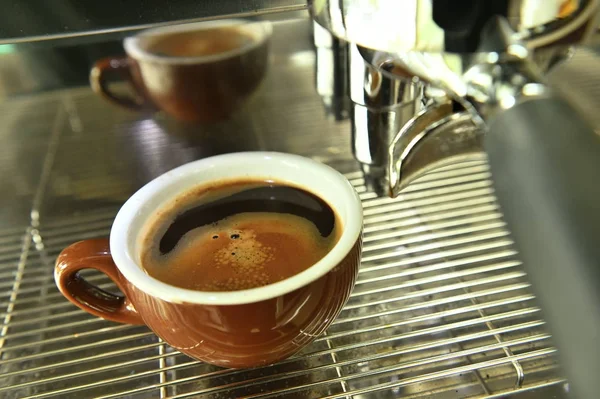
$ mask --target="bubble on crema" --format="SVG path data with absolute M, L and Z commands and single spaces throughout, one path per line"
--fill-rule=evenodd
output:
M 246 273 L 253 273 L 260 272 L 264 264 L 274 260 L 274 249 L 261 243 L 256 237 L 256 233 L 252 230 L 236 230 L 227 233 L 229 237 L 237 237 L 232 239 L 227 245 L 215 252 L 214 257 L 215 263 L 233 267 L 235 271 L 241 274 Z

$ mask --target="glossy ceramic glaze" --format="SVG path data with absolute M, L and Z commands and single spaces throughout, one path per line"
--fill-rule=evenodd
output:
M 174 303 L 149 295 L 124 278 L 111 260 L 108 239 L 87 240 L 74 244 L 62 252 L 57 263 L 57 280 L 63 294 L 78 305 L 85 304 L 89 312 L 114 321 L 135 324 L 144 323 L 173 347 L 190 356 L 219 366 L 241 368 L 273 363 L 295 353 L 319 336 L 331 323 L 339 313 L 349 297 L 358 272 L 361 248 L 361 238 L 340 264 L 322 277 L 292 292 L 273 298 L 253 303 L 234 305 L 217 305 L 186 303 Z M 88 284 L 75 271 L 85 267 L 97 268 L 110 276 L 125 293 L 125 297 L 114 296 Z
M 110 239 L 87 240 L 71 245 L 60 254 L 56 263 L 55 276 L 58 287 L 67 299 L 88 312 L 116 322 L 145 324 L 172 346 L 193 357 L 220 366 L 239 368 L 273 363 L 295 353 L 311 342 L 329 326 L 347 301 L 358 274 L 362 243 L 362 212 L 360 200 L 348 181 L 333 169 L 308 159 L 291 155 L 272 153 L 239 153 L 215 157 L 187 164 L 152 181 L 131 197 L 118 214 L 112 229 Z M 170 286 L 147 275 L 139 265 L 140 242 L 149 218 L 163 205 L 180 193 L 205 182 L 243 176 L 269 178 L 300 186 L 318 195 L 334 209 L 342 224 L 342 232 L 336 245 L 323 259 L 304 271 L 285 280 L 262 287 L 232 292 L 200 292 Z M 88 283 L 77 272 L 85 268 L 96 268 L 108 275 L 120 288 L 124 296 L 110 294 Z

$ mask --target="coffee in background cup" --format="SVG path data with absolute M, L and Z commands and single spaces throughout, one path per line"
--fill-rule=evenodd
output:
M 147 47 L 147 51 L 152 54 L 159 56 L 172 57 L 198 57 L 213 56 L 221 54 L 226 54 L 235 50 L 245 48 L 251 45 L 254 39 L 253 36 L 247 33 L 235 26 L 227 26 L 225 27 L 215 27 L 210 29 L 206 29 L 166 33 L 162 35 L 158 35 Z

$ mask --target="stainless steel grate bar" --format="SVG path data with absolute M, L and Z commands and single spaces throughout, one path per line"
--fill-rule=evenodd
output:
M 387 304 L 391 302 L 397 302 L 403 300 L 424 296 L 428 296 L 430 294 L 415 294 L 411 295 L 405 295 L 397 297 L 381 299 L 367 302 L 361 305 L 354 305 L 350 304 L 344 309 L 351 310 L 363 307 L 364 306 L 374 306 L 378 305 Z M 514 284 L 502 287 L 501 292 L 507 292 L 520 289 L 524 289 L 529 287 L 529 283 L 522 283 Z M 476 294 L 466 294 L 470 297 L 474 297 Z
M 522 290 L 530 286 L 526 283 L 512 285 L 453 296 L 436 300 L 421 302 L 413 305 L 403 306 L 397 309 L 387 311 L 380 313 L 370 313 L 366 315 L 349 318 L 344 318 L 343 315 L 334 321 L 334 324 L 340 324 L 350 322 L 363 321 L 369 318 L 375 318 L 386 315 L 397 313 L 409 313 L 446 304 L 456 303 L 474 298 L 509 293 L 513 291 Z M 129 330 L 136 328 L 136 326 L 123 325 L 77 333 L 78 337 L 83 337 L 109 333 L 120 335 L 118 337 L 95 342 L 93 344 L 89 344 L 78 346 L 77 349 L 93 349 L 98 347 L 152 336 L 152 332 L 122 335 Z M 20 345 L 14 345 L 4 349 L 4 352 L 17 351 L 22 349 L 46 345 L 55 344 L 62 341 L 70 340 L 74 337 L 71 334 L 67 335 Z M 498 301 L 498 306 L 510 304 L 515 300 L 526 302 L 534 297 L 530 294 L 517 296 Z M 22 357 L 12 360 L 0 361 L 0 365 L 5 363 L 16 362 L 24 359 Z M 47 352 L 36 356 L 38 357 L 47 356 Z M 487 304 L 483 301 L 480 306 L 484 306 Z M 65 353 L 63 349 L 59 353 Z M 347 307 L 348 310 L 353 308 Z
M 437 271 L 441 271 L 445 269 L 469 265 L 475 263 L 491 261 L 508 257 L 515 255 L 515 251 L 511 250 L 508 250 L 499 252 L 489 253 L 485 255 L 459 259 L 454 261 L 448 261 L 427 266 L 417 267 L 406 269 L 400 272 L 383 276 L 371 278 L 359 279 L 356 284 L 358 285 L 387 280 L 389 278 L 395 278 L 406 277 L 423 273 Z M 23 316 L 33 313 L 49 311 L 61 308 L 73 308 L 70 303 L 63 301 L 59 303 L 39 306 L 35 308 L 12 312 L 13 315 Z M 416 258 L 412 258 L 404 262 L 390 263 L 386 266 L 394 265 L 399 266 L 410 263 L 419 263 L 412 260 Z M 376 271 L 381 269 L 375 268 L 369 271 L 369 267 L 365 266 L 362 270 L 361 276 L 371 271 Z M 516 260 L 506 261 L 507 266 L 513 263 L 521 263 Z M 4 317 L 7 313 L 0 313 L 0 317 Z
M 406 379 L 399 382 L 375 385 L 365 389 L 357 390 L 353 390 L 340 395 L 334 395 L 325 397 L 322 399 L 338 399 L 350 395 L 356 395 L 362 393 L 370 393 L 387 388 L 397 387 L 414 383 L 420 383 L 435 379 L 443 378 L 460 373 L 505 364 L 511 361 L 529 359 L 537 357 L 549 355 L 555 352 L 555 349 L 550 348 L 536 351 L 521 355 L 516 355 L 512 358 L 503 358 L 479 363 L 448 370 L 426 374 L 416 377 Z M 263 398 L 284 393 L 296 392 L 318 385 L 339 382 L 343 379 L 346 380 L 356 379 L 392 371 L 398 371 L 402 369 L 403 365 L 390 367 L 385 370 L 376 370 L 364 373 L 358 373 L 342 378 L 329 380 L 306 384 L 301 387 L 287 388 L 276 391 L 254 395 L 246 396 L 246 398 Z M 184 394 L 171 396 L 170 398 L 175 399 L 190 397 L 204 393 L 201 391 L 195 391 Z
M 442 356 L 428 358 L 410 363 L 403 364 L 402 368 L 414 367 L 452 358 L 457 358 L 484 351 L 488 351 L 501 348 L 507 346 L 519 345 L 548 339 L 550 335 L 544 334 L 540 334 L 526 338 L 487 345 L 469 350 L 461 351 Z M 432 349 L 431 345 L 410 347 L 384 354 L 385 357 L 389 357 L 409 353 L 414 351 Z M 358 359 L 354 359 L 350 361 L 340 362 L 333 365 L 322 366 L 309 371 L 316 371 L 317 369 L 346 366 L 346 365 L 368 361 L 377 358 L 374 356 Z M 166 383 L 147 387 L 143 390 L 148 390 L 164 386 L 210 377 L 210 375 L 196 376 Z M 94 370 L 89 370 L 79 373 L 70 373 L 67 378 L 73 378 L 91 372 L 96 372 L 116 367 L 121 367 L 130 365 L 134 362 L 124 362 L 112 366 Z M 274 381 L 277 379 L 288 378 L 295 375 L 305 374 L 305 370 L 298 371 L 275 376 L 271 375 L 261 379 Z M 444 346 L 452 343 L 463 342 L 474 337 L 481 338 L 481 334 L 475 336 L 463 337 L 459 340 L 455 338 L 446 340 L 442 342 L 438 342 L 436 346 Z M 199 362 L 191 361 L 177 367 L 169 367 L 162 369 L 164 371 L 191 366 Z M 53 378 L 42 381 L 38 381 L 35 383 L 44 383 L 62 380 L 63 376 L 58 376 Z M 95 384 L 113 383 L 122 379 L 99 381 Z M 327 354 L 331 353 L 326 351 L 322 351 L 317 354 L 309 354 L 313 356 Z M 82 387 L 72 388 L 75 389 L 84 389 L 93 386 L 89 384 Z M 492 332 L 496 334 L 508 331 L 500 329 Z M 145 358 L 144 361 L 154 360 L 159 357 Z M 211 376 L 226 372 L 226 370 L 221 370 Z M 143 376 L 139 374 L 128 378 L 139 378 Z M 256 383 L 256 381 L 244 381 L 243 384 L 252 383 Z M 68 392 L 64 390 L 57 392 L 52 392 L 55 394 Z M 218 390 L 223 390 L 229 387 L 219 387 Z M 196 394 L 202 394 L 208 392 L 196 392 Z M 147 372 L 150 373 L 158 371 L 156 370 Z M 0 388 L 0 392 L 6 389 Z M 163 355 L 161 358 L 167 357 Z
M 492 232 L 478 235 L 470 234 L 479 231 L 479 228 L 452 229 L 449 233 L 432 236 L 428 236 L 404 241 L 400 243 L 395 251 L 390 252 L 378 252 L 379 250 L 393 248 L 394 244 L 383 244 L 379 249 L 376 245 L 365 244 L 364 251 L 363 262 L 367 263 L 374 261 L 378 261 L 389 258 L 416 254 L 433 250 L 437 250 L 437 253 L 429 256 L 436 256 L 440 259 L 452 255 L 451 249 L 449 254 L 444 252 L 445 248 L 506 237 L 509 234 L 504 230 L 496 230 L 498 226 L 491 225 L 482 227 L 483 230 L 493 230 Z M 40 290 L 40 286 L 35 286 L 30 288 L 24 288 L 20 290 L 20 294 L 34 293 Z M 53 287 L 54 282 L 51 277 L 47 277 L 47 283 L 41 287 Z M 406 246 L 409 244 L 421 243 L 426 241 L 433 241 L 435 242 L 423 244 L 416 246 Z M 59 293 L 52 293 L 49 298 L 56 297 L 60 297 Z M 510 246 L 510 241 L 502 241 L 502 245 Z M 376 254 L 368 255 L 369 252 L 377 252 Z M 470 250 L 461 248 L 461 252 Z M 459 238 L 450 238 L 455 236 L 463 236 Z M 32 301 L 30 298 L 21 301 Z M 447 238 L 442 241 L 438 238 Z M 89 280 L 94 282 L 94 277 Z M 22 300 L 16 299 L 16 303 Z M 0 302 L 0 307 L 4 304 Z
M 434 271 L 438 271 L 450 268 L 450 270 L 459 266 L 469 265 L 470 263 L 481 262 L 482 258 L 485 260 L 490 260 L 489 256 L 484 257 L 475 257 L 470 262 L 462 260 L 457 262 L 447 262 L 430 266 L 418 267 L 413 269 L 378 277 L 361 279 L 357 281 L 357 285 L 373 283 L 401 277 L 414 276 L 423 273 Z M 487 270 L 479 269 L 482 271 L 487 271 L 500 270 L 508 268 L 520 266 L 522 262 L 515 260 L 508 261 L 491 264 L 485 267 Z M 446 276 L 450 276 L 450 273 L 442 276 L 438 276 L 438 278 L 442 278 Z M 504 257 L 505 253 L 501 253 L 500 256 Z
M 436 253 L 409 257 L 404 259 L 389 261 L 382 265 L 371 266 L 367 265 L 361 268 L 360 273 L 363 274 L 370 272 L 383 270 L 393 268 L 400 266 L 406 266 L 423 262 L 449 258 L 458 256 L 462 256 L 474 253 L 493 250 L 499 248 L 505 249 L 502 253 L 513 251 L 511 248 L 507 250 L 504 248 L 510 248 L 511 242 L 508 240 L 492 241 L 494 242 L 482 244 L 472 245 L 467 248 L 463 248 L 441 251 Z M 494 256 L 493 254 L 488 256 Z
M 497 321 L 509 318 L 524 316 L 539 312 L 539 309 L 535 307 L 530 307 L 524 309 L 488 316 L 452 323 L 444 324 L 440 326 L 432 327 L 403 334 L 399 334 L 395 336 L 395 340 L 418 337 L 424 335 L 438 333 L 485 323 L 491 321 Z M 349 331 L 329 334 L 328 337 L 331 339 L 364 333 L 383 330 L 393 327 L 398 327 L 407 324 L 404 320 L 399 322 L 356 329 Z M 322 338 L 316 338 L 318 342 Z M 377 340 L 372 342 L 381 342 Z
M 392 298 L 396 301 L 404 299 L 426 296 L 456 290 L 478 286 L 513 279 L 526 276 L 523 271 L 513 271 L 515 272 L 505 273 L 497 276 L 481 278 L 473 281 L 455 283 L 446 285 L 442 287 L 431 288 L 418 291 L 403 296 Z M 371 294 L 377 294 L 417 285 L 411 282 L 412 283 L 394 285 L 375 289 L 367 291 L 353 292 L 350 298 L 364 296 Z M 380 304 L 384 302 L 377 302 Z
M 417 253 L 431 250 L 435 250 L 439 251 L 447 247 L 463 245 L 469 245 L 497 238 L 508 237 L 508 231 L 500 230 L 489 233 L 476 235 L 452 239 L 411 247 L 403 247 L 395 251 L 372 255 L 366 254 L 363 258 L 365 262 L 378 261 L 394 257 L 410 255 Z M 503 241 L 504 245 L 509 245 L 510 241 Z M 438 252 L 440 257 L 444 257 L 442 252 Z
M 516 355 L 511 358 L 503 358 L 464 366 L 456 369 L 427 374 L 411 378 L 398 382 L 381 384 L 367 388 L 369 389 L 355 390 L 348 393 L 354 395 L 369 392 L 376 392 L 383 389 L 401 386 L 416 383 L 420 383 L 435 379 L 443 378 L 453 374 L 471 371 L 491 367 L 508 363 L 515 361 L 530 359 L 538 357 L 545 356 L 555 353 L 556 349 L 551 348 L 530 352 L 526 354 Z M 323 399 L 337 399 L 342 397 L 338 395 L 324 397 Z M 265 394 L 260 396 L 252 396 L 253 399 L 266 396 Z M 361 378 L 358 375 L 354 378 Z
M 465 270 L 461 271 L 457 271 L 425 278 L 415 279 L 405 283 L 393 286 L 391 288 L 396 289 L 400 289 L 433 282 L 438 282 L 451 279 L 483 273 L 507 269 L 519 266 L 521 262 L 515 261 L 510 261 L 506 262 L 500 263 Z M 78 315 L 81 313 L 77 310 L 73 310 L 68 312 L 63 312 L 57 315 L 51 315 L 43 317 L 37 317 L 33 319 L 20 321 L 12 323 L 12 326 L 18 326 L 41 322 L 42 321 L 51 321 L 62 318 Z M 365 284 L 382 280 L 382 278 L 373 278 L 360 283 Z M 408 273 L 397 273 L 399 274 L 389 276 L 389 279 L 405 276 Z M 367 291 L 363 292 L 360 293 L 366 295 L 373 292 Z M 0 326 L 8 326 L 8 322 Z
M 219 393 L 241 386 L 248 386 L 267 381 L 275 381 L 303 374 L 305 371 L 297 371 L 275 376 L 269 376 L 239 383 L 231 384 L 201 391 L 195 391 L 194 394 L 199 395 L 210 393 Z M 417 367 L 437 362 L 463 357 L 477 352 L 478 348 L 475 349 L 460 351 L 416 361 L 404 363 L 400 365 L 381 372 L 385 372 L 393 369 L 395 371 L 407 368 Z M 507 342 L 508 345 L 519 345 L 549 339 L 548 335 L 539 335 L 523 339 Z M 355 360 L 337 362 L 334 367 L 342 367 L 358 363 L 382 358 L 382 356 L 373 356 Z M 194 381 L 200 377 L 191 377 L 187 379 L 172 381 L 168 383 L 156 385 L 147 389 L 153 389 L 159 387 L 171 385 L 175 383 L 180 383 Z M 491 351 L 499 348 L 499 344 L 493 344 L 481 347 L 482 350 Z M 383 354 L 383 357 L 398 355 L 405 352 L 397 351 L 396 352 Z M 330 368 L 333 366 L 321 366 L 311 369 L 311 373 L 320 369 Z M 106 399 L 112 396 L 102 397 Z M 357 374 L 356 378 L 361 378 Z M 329 383 L 333 381 L 326 381 Z

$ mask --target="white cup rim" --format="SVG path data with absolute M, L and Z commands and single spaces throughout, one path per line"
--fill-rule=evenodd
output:
M 214 62 L 234 57 L 247 52 L 261 45 L 271 37 L 272 33 L 272 24 L 268 21 L 253 21 L 242 19 L 220 19 L 222 20 L 207 21 L 163 26 L 143 31 L 137 35 L 125 38 L 123 42 L 124 49 L 128 56 L 136 60 L 143 61 L 150 61 L 165 64 L 201 64 Z M 180 57 L 170 57 L 157 55 L 150 52 L 145 49 L 146 45 L 144 43 L 152 38 L 170 33 L 185 32 L 210 29 L 217 27 L 225 27 L 228 26 L 235 26 L 254 37 L 254 40 L 244 46 L 225 52 L 217 54 L 202 56 Z
M 356 245 L 362 233 L 363 219 L 361 202 L 354 188 L 344 176 L 332 168 L 311 159 L 295 155 L 272 152 L 242 152 L 211 157 L 189 163 L 176 168 L 152 180 L 130 197 L 117 214 L 110 233 L 110 246 L 112 257 L 121 274 L 135 287 L 149 295 L 174 303 L 229 305 L 253 303 L 281 296 L 305 286 L 321 277 L 340 264 Z M 194 291 L 169 285 L 148 275 L 141 266 L 139 260 L 144 228 L 152 214 L 169 203 L 176 197 L 193 188 L 220 179 L 248 178 L 271 179 L 301 187 L 325 200 L 335 211 L 343 225 L 339 240 L 331 251 L 319 261 L 304 271 L 282 281 L 262 287 L 244 290 L 223 292 Z

